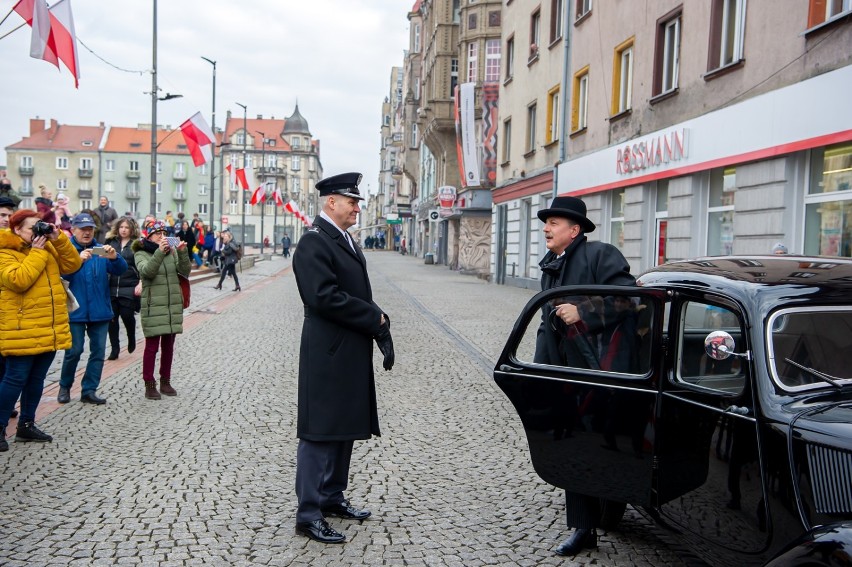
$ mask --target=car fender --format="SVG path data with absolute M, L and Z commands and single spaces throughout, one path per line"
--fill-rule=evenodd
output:
M 852 522 L 844 522 L 816 527 L 799 538 L 789 545 L 767 564 L 767 567 L 812 566 L 830 566 L 847 567 L 852 564 Z

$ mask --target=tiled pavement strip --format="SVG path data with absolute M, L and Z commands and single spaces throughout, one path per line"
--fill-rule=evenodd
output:
M 630 508 L 618 531 L 603 533 L 597 550 L 585 552 L 572 560 L 553 555 L 552 548 L 565 536 L 563 492 L 543 483 L 532 470 L 519 418 L 492 380 L 491 367 L 516 317 L 533 292 L 505 286 L 497 286 L 394 252 L 367 252 L 375 300 L 390 314 L 397 358 L 393 371 L 383 372 L 376 348 L 377 388 L 383 437 L 355 444 L 349 493 L 354 503 L 373 510 L 373 517 L 362 523 L 331 519 L 350 539 L 345 545 L 322 545 L 293 534 L 296 394 L 299 337 L 303 312 L 288 260 L 276 256 L 240 273 L 243 292 L 214 291 L 215 280 L 197 281 L 184 335 L 178 336 L 172 381 L 180 395 L 158 401 L 144 400 L 141 376 L 141 349 L 106 363 L 100 394 L 109 399 L 106 406 L 81 405 L 78 392 L 66 406 L 55 405 L 56 384 L 47 384 L 38 423 L 55 438 L 48 444 L 10 442 L 10 451 L 0 456 L 0 565 L 459 565 L 683 565 L 644 518 Z M 59 352 L 51 380 L 58 376 Z

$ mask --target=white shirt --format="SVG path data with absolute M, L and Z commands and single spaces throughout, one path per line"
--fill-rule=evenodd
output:
M 355 251 L 354 244 L 348 232 L 342 229 L 332 220 L 330 216 L 326 214 L 324 210 L 320 210 L 319 216 L 324 219 L 330 223 L 336 228 L 340 231 L 347 243 L 349 244 L 353 251 Z

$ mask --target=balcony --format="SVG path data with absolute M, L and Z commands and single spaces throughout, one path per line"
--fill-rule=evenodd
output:
M 140 171 L 138 170 L 128 170 L 125 176 L 129 179 L 139 179 L 140 177 Z
M 93 190 L 91 189 L 82 189 L 82 188 L 78 190 L 78 198 L 81 199 L 92 199 L 93 195 Z
M 186 180 L 187 178 L 187 174 L 186 170 L 175 170 L 172 175 L 173 179 L 174 180 L 179 181 Z
M 178 192 L 174 192 L 173 197 L 174 201 L 185 201 L 187 198 L 187 193 L 182 191 Z
M 259 167 L 257 171 L 257 175 L 284 175 L 284 168 L 274 167 Z
M 20 166 L 19 169 L 19 174 L 22 176 L 33 176 L 34 174 L 34 167 L 28 167 Z
M 134 187 L 128 187 L 126 191 L 126 198 L 130 200 L 136 200 L 140 199 L 140 192 L 138 188 Z
M 391 169 L 391 173 L 393 177 L 401 177 L 403 172 L 402 167 L 398 166 L 393 166 Z
M 23 197 L 32 196 L 33 196 L 33 189 L 30 185 L 30 187 L 20 187 L 18 191 L 18 194 Z
M 93 176 L 93 169 L 89 168 L 85 169 L 81 168 L 79 169 L 78 170 L 78 177 L 83 178 L 92 178 Z

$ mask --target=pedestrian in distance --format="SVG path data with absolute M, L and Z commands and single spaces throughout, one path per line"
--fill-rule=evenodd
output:
M 773 245 L 772 252 L 773 255 L 783 255 L 788 254 L 788 250 L 786 246 L 783 242 L 778 242 Z
M 109 328 L 110 353 L 107 360 L 114 360 L 118 358 L 120 350 L 120 328 L 122 323 L 127 337 L 127 353 L 133 353 L 136 346 L 136 314 L 140 308 L 141 284 L 135 264 L 134 253 L 132 249 L 133 243 L 140 238 L 140 231 L 134 219 L 126 217 L 117 220 L 107 236 L 107 244 L 113 247 L 127 263 L 128 268 L 122 275 L 110 275 L 110 296 L 113 313 Z
M 555 197 L 549 208 L 538 211 L 538 217 L 544 224 L 543 230 L 547 252 L 540 263 L 542 273 L 541 290 L 568 285 L 618 285 L 629 286 L 635 284 L 628 262 L 617 248 L 608 243 L 588 241 L 586 235 L 597 227 L 586 215 L 586 205 L 580 198 L 570 197 Z M 534 361 L 540 363 L 562 366 L 587 367 L 582 360 L 566 360 L 566 346 L 562 341 L 571 334 L 566 327 L 583 322 L 578 306 L 568 301 L 556 306 L 546 305 L 542 311 L 542 321 L 538 330 Z M 573 556 L 584 549 L 597 547 L 597 527 L 600 517 L 600 508 L 598 499 L 565 490 L 567 527 L 574 528 L 573 534 L 554 549 L 558 555 Z M 554 325 L 554 321 L 560 322 L 563 326 Z
M 202 259 L 206 253 L 205 265 L 209 266 L 213 264 L 214 249 L 217 238 L 212 225 L 210 225 L 205 232 L 203 243 Z
M 61 370 L 57 403 L 70 403 L 70 390 L 73 385 L 78 364 L 83 353 L 87 335 L 89 343 L 89 355 L 81 385 L 81 402 L 99 405 L 107 403 L 105 399 L 98 396 L 96 392 L 101 380 L 108 332 L 113 313 L 110 291 L 110 276 L 121 276 L 127 269 L 127 261 L 110 245 L 101 245 L 95 239 L 95 222 L 91 215 L 81 212 L 72 219 L 72 243 L 80 255 L 82 266 L 76 273 L 63 276 L 69 283 L 69 287 L 80 306 L 69 315 L 72 344 L 65 352 Z
M 229 275 L 234 279 L 235 287 L 233 291 L 237 292 L 242 290 L 241 289 L 236 271 L 236 267 L 242 255 L 242 249 L 241 244 L 233 240 L 233 236 L 230 230 L 226 230 L 222 232 L 222 247 L 220 253 L 222 268 L 219 281 L 214 289 L 221 290 L 225 278 Z
M 183 220 L 179 225 L 178 229 L 175 233 L 176 236 L 187 244 L 187 252 L 190 256 L 195 264 L 195 267 L 200 267 L 201 261 L 197 254 L 192 251 L 196 245 L 195 233 L 188 220 Z
M 371 515 L 370 511 L 354 507 L 346 497 L 351 457 L 355 440 L 363 440 L 380 435 L 373 364 L 373 339 L 384 355 L 383 368 L 389 371 L 395 362 L 389 317 L 373 300 L 364 254 L 346 231 L 356 223 L 362 198 L 358 188 L 360 173 L 345 173 L 321 180 L 315 185 L 322 200 L 322 208 L 313 225 L 301 238 L 293 257 L 293 268 L 305 314 L 301 339 L 299 365 L 297 435 L 299 439 L 295 485 L 298 502 L 295 532 L 323 543 L 344 543 L 346 536 L 330 526 L 326 518 L 332 516 L 362 521 Z
M 108 198 L 102 195 L 99 200 L 99 206 L 92 211 L 93 215 L 98 217 L 99 221 L 95 237 L 98 242 L 105 242 L 107 232 L 110 230 L 113 222 L 118 219 L 118 214 L 114 208 L 110 206 Z
M 148 227 L 148 237 L 135 241 L 132 246 L 136 265 L 142 284 L 140 317 L 145 343 L 142 372 L 145 386 L 145 398 L 160 401 L 161 395 L 176 396 L 177 392 L 170 383 L 175 339 L 183 330 L 183 299 L 179 277 L 189 277 L 191 267 L 186 242 L 182 241 L 173 249 L 167 239 L 167 225 L 161 221 L 157 221 Z M 158 391 L 154 376 L 154 371 L 157 354 L 161 350 L 159 373 L 161 386 Z
M 13 188 L 10 180 L 3 175 L 0 179 L 0 197 L 4 197 L 9 199 L 13 201 L 16 208 L 21 203 L 21 198 Z
M 292 241 L 288 233 L 284 233 L 282 240 L 282 255 L 285 259 L 290 257 L 290 250 Z
M 57 224 L 57 218 L 55 212 L 55 206 L 52 193 L 44 184 L 39 185 L 40 192 L 40 196 L 35 198 L 36 209 L 41 219 L 49 224 Z
M 35 416 L 42 394 L 45 378 L 58 350 L 70 348 L 72 344 L 66 300 L 67 295 L 60 275 L 76 272 L 83 261 L 68 237 L 55 226 L 43 222 L 34 210 L 20 210 L 11 215 L 8 230 L 0 230 L 0 352 L 5 358 L 6 368 L 0 387 L 0 452 L 10 449 L 4 435 L 11 412 L 20 395 L 21 401 L 21 413 L 16 434 L 16 441 L 50 442 L 53 438 L 35 426 Z M 28 309 L 22 310 L 20 305 L 28 305 Z

